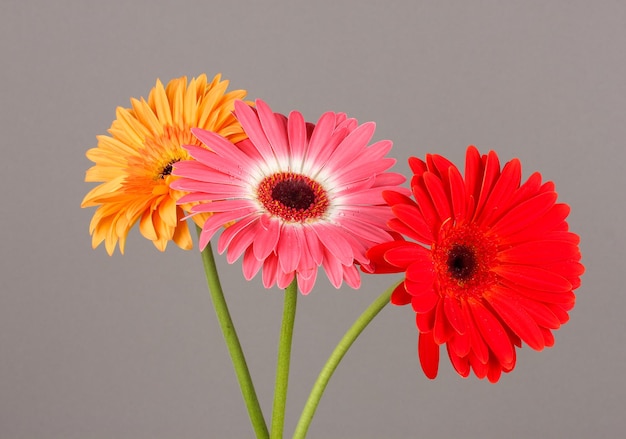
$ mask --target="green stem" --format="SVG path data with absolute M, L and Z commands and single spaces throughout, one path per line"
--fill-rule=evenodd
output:
M 284 305 L 282 322 L 280 334 L 275 386 L 271 430 L 271 439 L 282 439 L 283 435 L 286 402 L 287 396 L 292 340 L 298 291 L 296 278 L 295 278 L 285 290 Z
M 294 434 L 293 439 L 304 439 L 324 391 L 331 377 L 342 359 L 350 347 L 365 328 L 382 309 L 389 303 L 392 291 L 397 287 L 398 282 L 379 296 L 361 315 L 354 323 L 339 342 L 322 369 L 312 389 L 299 420 Z
M 239 340 L 227 306 L 219 278 L 210 241 L 202 252 L 202 258 L 208 286 L 213 304 L 235 371 L 253 428 L 258 439 L 269 439 L 267 426 L 262 412 Z

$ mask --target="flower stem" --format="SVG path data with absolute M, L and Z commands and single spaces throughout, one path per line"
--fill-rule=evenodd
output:
M 258 439 L 269 439 L 267 426 L 262 412 L 239 340 L 227 306 L 219 278 L 210 241 L 202 252 L 202 259 L 211 298 L 229 352 L 252 425 Z
M 282 439 L 283 435 L 286 402 L 287 396 L 290 362 L 293 330 L 294 326 L 298 290 L 296 276 L 291 283 L 285 290 L 283 315 L 280 334 L 275 386 L 273 407 L 271 429 L 271 439 Z
M 392 291 L 397 287 L 398 282 L 380 295 L 361 315 L 354 323 L 339 342 L 323 367 L 313 387 L 297 424 L 293 439 L 304 439 L 324 391 L 331 377 L 342 359 L 357 338 L 365 328 L 382 309 L 389 303 Z

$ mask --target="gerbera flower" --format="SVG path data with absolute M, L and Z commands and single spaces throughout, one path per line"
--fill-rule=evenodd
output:
M 98 206 L 90 225 L 90 231 L 94 248 L 104 241 L 107 252 L 111 255 L 117 243 L 123 255 L 126 237 L 129 231 L 138 220 L 141 235 L 153 242 L 159 250 L 164 251 L 168 242 L 172 239 L 180 248 L 189 249 L 193 246 L 186 222 L 182 221 L 183 209 L 174 202 L 183 194 L 168 188 L 173 178 L 171 174 L 172 166 L 175 162 L 189 158 L 187 151 L 182 148 L 183 144 L 200 144 L 191 133 L 190 128 L 200 128 L 215 132 L 234 141 L 238 141 L 244 138 L 241 127 L 232 114 L 235 99 L 243 99 L 246 93 L 243 89 L 226 93 L 228 81 L 221 81 L 221 75 L 216 75 L 211 83 L 207 83 L 207 77 L 203 74 L 187 83 L 187 77 L 172 79 L 165 88 L 158 79 L 147 100 L 131 98 L 132 108 L 117 107 L 116 117 L 109 130 L 110 136 L 98 135 L 98 146 L 88 151 L 86 156 L 96 164 L 87 171 L 85 181 L 90 182 L 102 182 L 85 196 L 81 207 Z
M 455 370 L 465 378 L 472 369 L 477 376 L 496 383 L 502 373 L 514 369 L 516 358 L 515 346 L 521 347 L 521 341 L 537 351 L 554 344 L 553 330 L 568 321 L 568 312 L 575 304 L 574 290 L 580 286 L 580 276 L 584 270 L 580 262 L 579 237 L 568 230 L 566 219 L 570 209 L 566 204 L 558 203 L 554 183 L 541 181 L 540 173 L 533 173 L 522 185 L 520 160 L 514 159 L 501 168 L 495 151 L 481 157 L 475 146 L 467 149 L 465 179 L 453 164 L 439 155 L 426 155 L 426 161 L 411 157 L 409 164 L 414 174 L 411 184 L 414 199 L 388 191 L 384 195 L 395 216 L 389 223 L 390 228 L 417 242 L 399 240 L 378 245 L 367 251 L 376 272 L 405 272 L 405 280 L 393 292 L 391 302 L 397 305 L 412 304 L 419 333 L 418 349 L 421 366 L 428 378 L 435 378 L 438 371 L 440 345 L 446 345 L 448 355 Z
M 301 113 L 294 111 L 288 117 L 275 113 L 263 101 L 257 100 L 255 110 L 239 101 L 235 103 L 235 114 L 249 138 L 235 145 L 217 134 L 198 129 L 192 131 L 208 149 L 192 145 L 186 148 L 195 161 L 181 161 L 174 166 L 174 174 L 183 177 L 172 184 L 173 188 L 191 192 L 177 202 L 202 202 L 191 209 L 193 213 L 214 213 L 205 223 L 200 238 L 200 247 L 204 248 L 223 224 L 234 222 L 221 234 L 217 249 L 222 254 L 227 248 L 227 262 L 232 263 L 243 254 L 243 270 L 245 278 L 249 280 L 262 268 L 263 285 L 268 288 L 276 283 L 281 288 L 287 287 L 296 275 L 301 293 L 308 294 L 314 285 L 319 265 L 323 266 L 332 284 L 338 288 L 344 279 L 353 288 L 360 287 L 360 277 L 354 263 L 369 264 L 365 252 L 372 244 L 391 240 L 385 224 L 392 216 L 381 195 L 384 189 L 396 189 L 405 179 L 400 174 L 384 172 L 395 163 L 394 159 L 384 157 L 393 145 L 386 139 L 368 146 L 376 125 L 370 122 L 359 126 L 356 120 L 333 112 L 323 114 L 315 126 L 306 124 Z

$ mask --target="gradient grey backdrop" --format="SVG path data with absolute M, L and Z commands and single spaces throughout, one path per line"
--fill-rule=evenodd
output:
M 0 7 L 0 137 L 2 144 L 0 342 L 0 438 L 181 438 L 249 438 L 252 432 L 207 293 L 198 252 L 170 248 L 162 255 L 134 229 L 125 256 L 108 257 L 103 247 L 92 250 L 87 227 L 94 210 L 80 210 L 81 199 L 92 185 L 82 182 L 90 164 L 84 154 L 109 127 L 117 105 L 128 106 L 130 97 L 146 96 L 156 79 L 222 72 L 234 87 L 248 89 L 250 98 L 263 98 L 277 111 L 301 110 L 312 122 L 326 110 L 343 111 L 362 121 L 377 121 L 376 139 L 393 139 L 397 171 L 408 172 L 407 157 L 437 151 L 461 164 L 467 144 L 497 151 L 504 162 L 516 156 L 522 160 L 525 176 L 536 170 L 557 184 L 561 201 L 571 204 L 570 228 L 581 235 L 583 259 L 587 269 L 570 322 L 556 333 L 556 346 L 539 353 L 526 348 L 519 351 L 518 366 L 497 385 L 457 376 L 444 360 L 437 381 L 426 380 L 418 365 L 413 311 L 388 306 L 355 344 L 332 379 L 310 430 L 310 438 L 619 438 L 626 428 L 624 240 L 626 32 L 626 3 L 621 1 L 452 2 L 296 1 L 46 1 L 2 0 Z M 289 437 L 321 364 L 345 330 L 370 301 L 395 280 L 395 276 L 367 277 L 361 290 L 334 290 L 322 275 L 314 291 L 298 303 L 286 428 Z M 267 418 L 270 411 L 283 292 L 262 289 L 260 281 L 243 282 L 240 261 L 230 267 L 219 257 L 225 289 Z

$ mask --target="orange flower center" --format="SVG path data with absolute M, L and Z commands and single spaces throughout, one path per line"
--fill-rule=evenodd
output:
M 257 197 L 269 213 L 289 222 L 302 222 L 323 217 L 329 206 L 328 196 L 321 184 L 303 175 L 289 172 L 274 174 L 262 180 L 257 189 Z
M 487 236 L 475 226 L 471 225 L 451 226 L 443 226 L 440 232 L 440 237 L 437 243 L 433 245 L 432 252 L 440 292 L 456 298 L 479 297 L 493 285 L 496 277 L 492 270 L 495 263 L 497 248 L 496 242 L 492 238 Z

